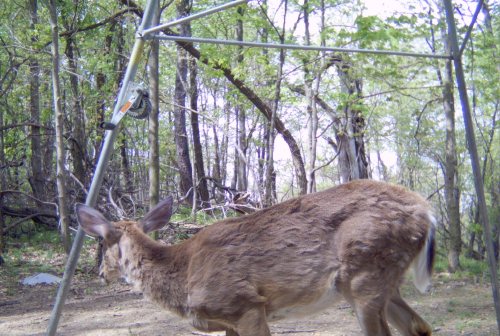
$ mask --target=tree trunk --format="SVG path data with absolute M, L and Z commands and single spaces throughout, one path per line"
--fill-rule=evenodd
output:
M 59 52 L 58 50 L 59 38 L 55 0 L 49 0 L 50 21 L 52 37 L 51 52 L 52 50 L 52 72 L 53 94 L 55 113 L 56 139 L 56 179 L 57 183 L 59 219 L 62 240 L 65 251 L 69 253 L 71 245 L 69 231 L 69 219 L 67 207 L 66 186 L 65 153 L 64 140 L 63 136 L 64 132 L 64 115 L 61 106 L 60 84 L 59 71 Z
M 214 137 L 214 161 L 211 175 L 216 182 L 220 184 L 222 184 L 221 173 L 221 158 L 220 153 L 221 149 L 220 148 L 217 130 L 215 125 L 212 125 L 212 129 Z M 212 198 L 216 200 L 216 203 L 220 201 L 214 185 L 212 189 Z
M 448 256 L 448 267 L 450 272 L 454 272 L 458 270 L 460 266 L 459 260 L 462 244 L 461 234 L 460 211 L 459 203 L 460 201 L 460 192 L 458 188 L 458 175 L 455 130 L 455 115 L 453 91 L 453 78 L 451 61 L 447 60 L 446 65 L 445 76 L 443 84 L 443 106 L 445 114 L 446 126 L 445 170 L 444 177 L 444 187 L 445 199 L 448 216 L 448 221 L 450 238 Z
M 30 78 L 30 116 L 32 125 L 31 128 L 31 176 L 28 178 L 35 198 L 39 200 L 44 200 L 46 196 L 45 187 L 45 177 L 43 173 L 43 161 L 41 141 L 40 124 L 40 67 L 37 59 L 37 55 L 33 55 L 29 58 Z M 38 24 L 38 4 L 37 0 L 29 0 L 30 28 L 33 32 L 32 33 L 31 41 L 35 44 L 38 40 L 38 34 L 35 29 L 36 24 Z
M 149 62 L 148 74 L 150 87 L 149 88 L 149 97 L 151 101 L 151 111 L 149 117 L 148 135 L 149 149 L 149 204 L 150 210 L 159 203 L 160 185 L 160 170 L 159 135 L 159 52 L 159 40 L 155 39 L 151 41 L 151 52 Z M 158 24 L 160 19 L 160 14 L 159 1 L 156 10 L 156 14 L 153 20 L 152 25 L 154 26 Z
M 197 178 L 196 184 L 202 209 L 210 206 L 207 182 L 205 178 L 205 172 L 203 156 L 203 149 L 200 138 L 198 107 L 197 66 L 195 58 L 189 57 L 189 94 L 191 122 L 193 142 L 194 161 Z
M 220 177 L 222 185 L 225 185 L 228 177 L 228 171 L 227 171 L 229 155 L 228 150 L 229 152 L 229 133 L 231 122 L 230 108 L 228 103 L 226 101 L 224 104 L 225 120 L 223 132 L 220 149 L 221 163 L 220 165 L 221 171 Z
M 361 79 L 353 77 L 352 70 L 352 65 L 345 59 L 345 56 L 336 54 L 331 57 L 330 61 L 335 64 L 340 80 L 341 92 L 345 94 L 347 98 L 341 105 L 343 118 L 341 118 L 343 126 L 336 135 L 339 149 L 339 162 L 342 182 L 344 183 L 350 180 L 368 178 L 368 163 L 366 157 L 363 134 L 365 126 L 364 118 L 361 111 L 356 106 L 360 104 L 359 100 L 362 98 L 362 84 Z
M 74 54 L 74 41 L 71 37 L 66 40 L 66 46 L 65 53 L 68 61 L 70 84 L 72 95 L 72 111 L 70 115 L 72 118 L 72 129 L 70 133 L 71 135 L 68 139 L 72 158 L 73 170 L 74 176 L 84 185 L 88 184 L 85 164 L 86 158 L 86 150 L 84 113 L 83 110 L 79 91 L 78 70 L 77 61 Z M 84 200 L 84 196 L 82 195 L 79 200 L 80 202 Z
M 237 103 L 235 110 L 237 121 L 237 146 L 235 159 L 237 163 L 237 182 L 236 189 L 244 193 L 248 187 L 247 164 L 247 147 L 246 124 L 246 113 L 241 103 Z M 237 11 L 238 15 L 236 26 L 236 39 L 239 41 L 243 41 L 243 22 L 242 18 L 244 14 L 243 7 L 238 7 Z M 244 59 L 243 52 L 243 48 L 238 46 L 237 66 L 242 66 Z
M 3 211 L 5 194 L 0 192 L 0 266 L 2 263 L 2 255 L 5 248 L 5 240 L 4 235 L 5 219 Z M 4 139 L 4 132 L 3 128 L 4 124 L 4 110 L 0 108 L 0 167 L 6 167 Z M 0 190 L 7 190 L 6 175 L 3 171 L 0 175 Z
M 174 102 L 174 116 L 175 138 L 177 157 L 177 164 L 180 176 L 179 189 L 187 204 L 192 204 L 193 197 L 192 190 L 193 186 L 191 161 L 189 156 L 188 137 L 186 127 L 186 113 L 185 109 L 186 103 L 187 73 L 188 72 L 187 55 L 185 49 L 177 46 L 177 67 L 175 83 Z M 188 4 L 183 0 L 178 3 L 177 8 L 179 17 L 185 17 L 188 13 L 187 8 Z M 186 35 L 189 31 L 187 24 L 180 24 L 181 35 Z
M 307 170 L 307 192 L 312 193 L 316 191 L 316 182 L 315 177 L 317 153 L 317 134 L 319 121 L 317 107 L 315 98 L 318 93 L 319 84 L 321 79 L 321 73 L 313 68 L 311 66 L 309 58 L 303 57 L 304 75 L 304 91 L 307 103 L 307 107 L 306 109 L 309 117 L 308 128 L 307 157 L 306 172 Z M 303 11 L 305 34 L 305 45 L 311 45 L 309 18 L 310 9 L 309 5 L 309 1 L 305 0 L 303 7 Z M 322 20 L 321 32 L 323 31 L 324 20 Z M 324 45 L 324 38 L 321 38 L 321 45 Z M 317 57 L 317 55 L 313 55 L 313 57 Z M 324 14 L 324 7 L 322 12 Z
M 453 78 L 451 61 L 447 59 L 446 64 L 445 76 L 443 84 L 443 100 L 446 123 L 446 138 L 445 161 L 445 187 L 444 189 L 448 215 L 448 219 L 450 238 L 448 258 L 449 268 L 451 272 L 457 271 L 460 266 L 459 259 L 462 245 L 460 215 L 460 192 L 458 188 L 458 181 L 457 158 L 456 147 L 455 124 L 455 115 L 453 89 Z
M 460 193 L 458 187 L 458 176 L 455 127 L 455 113 L 453 87 L 454 86 L 452 61 L 446 59 L 444 73 L 437 67 L 437 75 L 442 87 L 442 94 L 443 108 L 445 115 L 446 134 L 445 145 L 444 180 L 444 191 L 448 225 L 449 238 L 448 247 L 448 270 L 453 273 L 457 271 L 460 267 L 459 257 L 461 253 L 462 244 L 459 200 L 460 202 Z M 450 54 L 451 50 L 445 25 L 441 25 L 441 29 L 440 33 L 444 48 L 445 53 Z M 443 7 L 439 5 L 439 10 L 441 17 L 445 16 Z M 430 33 L 434 34 L 433 29 Z
M 304 71 L 304 89 L 307 105 L 306 110 L 309 118 L 307 126 L 308 130 L 307 149 L 307 160 L 306 164 L 307 180 L 307 193 L 312 193 L 315 188 L 315 175 L 314 171 L 316 158 L 316 144 L 317 146 L 316 136 L 318 124 L 318 120 L 316 110 L 313 105 L 315 105 L 313 89 L 313 80 L 314 76 L 311 71 L 309 58 L 305 57 L 302 60 Z M 310 45 L 309 16 L 309 1 L 305 0 L 302 7 L 303 11 L 305 45 Z
M 125 135 L 120 136 L 120 159 L 121 173 L 123 177 L 123 190 L 127 193 L 131 192 L 133 188 L 134 183 L 131 169 L 129 161 L 129 157 L 128 150 L 129 152 L 127 139 Z

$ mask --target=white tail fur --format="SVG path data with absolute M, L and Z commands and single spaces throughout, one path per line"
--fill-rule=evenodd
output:
M 432 265 L 434 257 L 434 249 L 435 231 L 436 221 L 433 215 L 429 212 L 429 221 L 432 225 L 428 231 L 426 241 L 423 249 L 419 253 L 417 257 L 414 261 L 412 265 L 413 273 L 413 279 L 415 287 L 422 293 L 426 293 L 431 284 L 432 269 Z

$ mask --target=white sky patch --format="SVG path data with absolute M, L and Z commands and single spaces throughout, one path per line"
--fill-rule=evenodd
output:
M 404 11 L 406 6 L 403 4 L 404 2 L 400 0 L 366 0 L 363 2 L 366 8 L 363 14 L 366 15 L 371 15 L 380 17 L 385 18 L 392 15 L 396 11 L 400 11 L 398 12 Z

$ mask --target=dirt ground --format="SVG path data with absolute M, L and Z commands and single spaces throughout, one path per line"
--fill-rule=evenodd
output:
M 133 292 L 127 285 L 117 284 L 110 286 L 103 286 L 96 280 L 81 280 L 77 278 L 73 282 L 72 288 L 68 297 L 59 323 L 58 335 L 158 335 L 175 336 L 202 335 L 223 335 L 219 333 L 208 334 L 196 331 L 185 321 L 155 306 L 144 299 L 141 294 Z M 476 336 L 499 335 L 497 331 L 490 287 L 483 281 L 464 281 L 450 280 L 444 275 L 438 275 L 431 292 L 425 295 L 418 294 L 410 284 L 402 286 L 402 294 L 410 305 L 424 317 L 433 327 L 435 335 L 472 335 Z M 46 330 L 57 287 L 39 285 L 32 287 L 26 287 L 19 284 L 15 295 L 0 297 L 0 335 L 44 335 Z M 271 325 L 272 335 L 303 336 L 309 335 L 320 336 L 353 336 L 361 333 L 353 312 L 347 303 L 342 302 L 322 313 L 302 320 L 288 320 Z

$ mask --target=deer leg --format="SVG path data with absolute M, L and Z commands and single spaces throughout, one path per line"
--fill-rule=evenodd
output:
M 236 331 L 238 336 L 271 336 L 270 330 L 268 325 L 264 306 L 260 305 L 251 308 L 244 313 L 240 318 L 237 323 Z
M 383 273 L 373 272 L 363 272 L 359 273 L 340 286 L 343 295 L 351 305 L 355 312 L 361 327 L 365 336 L 390 336 L 391 334 L 386 317 L 386 307 L 391 294 L 387 291 L 392 287 L 386 285 L 391 281 L 384 282 L 379 279 L 383 279 Z
M 362 300 L 354 300 L 353 306 L 359 322 L 362 328 L 364 335 L 369 336 L 390 336 L 391 334 L 390 330 L 385 317 L 385 308 L 383 303 L 381 303 L 379 299 L 369 300 Z
M 387 307 L 387 313 L 389 321 L 403 336 L 429 336 L 432 334 L 431 327 L 401 298 L 399 291 L 397 291 L 391 298 Z

